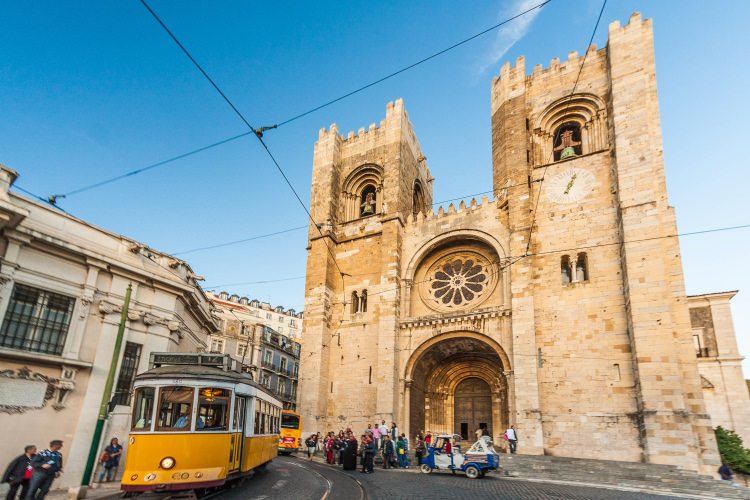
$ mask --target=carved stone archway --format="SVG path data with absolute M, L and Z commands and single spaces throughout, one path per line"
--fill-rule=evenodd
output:
M 461 423 L 474 426 L 473 420 L 456 421 L 456 404 L 457 390 L 459 399 L 464 396 L 459 389 L 472 379 L 478 379 L 477 385 L 482 384 L 487 388 L 485 396 L 489 399 L 489 419 L 486 423 L 496 441 L 509 423 L 509 405 L 507 372 L 510 368 L 507 356 L 502 348 L 489 337 L 475 332 L 455 332 L 435 337 L 426 342 L 413 353 L 407 364 L 405 400 L 408 410 L 409 431 L 414 435 L 422 430 L 429 430 L 433 433 L 454 433 Z M 468 429 L 470 440 L 476 429 Z

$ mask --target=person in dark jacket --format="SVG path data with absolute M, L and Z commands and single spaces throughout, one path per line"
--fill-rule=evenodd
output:
M 393 441 L 390 438 L 390 436 L 386 435 L 383 442 L 383 454 L 384 458 L 383 467 L 384 469 L 388 469 L 393 468 L 392 462 L 395 452 Z
M 62 455 L 59 451 L 63 445 L 63 441 L 59 440 L 52 440 L 49 448 L 35 455 L 31 460 L 31 464 L 34 469 L 31 475 L 29 489 L 23 500 L 43 500 L 50 488 L 55 478 L 60 476 L 63 464 Z
M 367 435 L 365 442 L 364 456 L 365 458 L 363 470 L 362 472 L 367 473 L 372 473 L 374 469 L 374 456 L 377 450 L 377 447 L 374 440 L 372 439 L 370 435 Z
M 109 483 L 117 473 L 117 469 L 119 465 L 119 460 L 123 449 L 121 445 L 119 445 L 117 438 L 112 438 L 109 446 L 106 447 L 104 451 L 106 453 L 107 459 L 102 462 L 102 470 L 99 478 L 99 482 L 103 482 L 106 472 L 106 479 Z
M 16 500 L 16 495 L 20 486 L 21 489 L 21 500 L 23 500 L 27 494 L 31 476 L 33 469 L 31 465 L 31 460 L 38 449 L 33 445 L 29 445 L 24 448 L 25 453 L 14 459 L 7 468 L 2 478 L 2 482 L 9 482 L 10 488 L 7 496 L 7 500 Z
M 344 470 L 356 470 L 356 455 L 358 446 L 357 441 L 354 437 L 351 432 L 347 432 L 347 438 L 344 442 L 342 453 L 342 464 Z

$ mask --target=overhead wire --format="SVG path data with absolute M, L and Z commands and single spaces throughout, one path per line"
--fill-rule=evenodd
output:
M 588 44 L 574 84 L 562 115 L 566 114 L 576 90 L 578 84 L 592 43 L 602 17 L 607 1 L 608 0 L 604 0 Z M 526 255 L 529 252 L 533 230 L 537 213 L 538 205 L 541 198 L 541 192 L 546 174 L 554 154 L 554 147 L 553 147 L 539 183 L 539 189 L 532 216 L 526 249 Z M 553 145 L 556 143 L 563 127 L 559 127 L 553 141 Z
M 331 257 L 334 264 L 338 270 L 343 282 L 345 274 L 341 269 L 331 249 L 325 239 L 326 235 L 321 231 L 321 226 L 316 223 L 309 210 L 291 183 L 287 176 L 270 150 L 262 138 L 262 132 L 267 129 L 276 127 L 275 125 L 271 127 L 266 127 L 254 128 L 237 108 L 221 90 L 205 71 L 159 17 L 150 7 L 145 0 L 140 0 L 141 2 L 194 65 L 198 69 L 236 114 L 256 137 L 261 144 L 292 192 L 299 203 L 307 214 L 310 221 L 316 226 Z
M 167 159 L 150 165 L 57 195 L 57 197 L 67 197 L 106 185 L 111 183 L 173 162 L 233 141 L 249 135 L 253 133 L 257 135 L 259 131 L 251 127 L 225 95 L 198 64 L 155 13 L 146 3 L 142 1 L 144 5 L 191 60 L 211 83 L 229 105 L 235 110 L 251 131 L 234 136 Z M 542 8 L 553 0 L 546 0 L 518 14 L 435 53 L 346 94 L 299 114 L 276 125 L 268 127 L 260 127 L 260 134 L 264 131 L 282 126 L 349 97 L 411 69 L 469 42 L 533 11 Z
M 469 42 L 470 41 L 482 36 L 535 10 L 540 9 L 553 0 L 546 0 L 518 14 L 450 46 L 409 65 L 376 80 L 359 88 L 293 117 L 278 123 L 278 127 L 282 126 L 342 100 L 409 70 Z

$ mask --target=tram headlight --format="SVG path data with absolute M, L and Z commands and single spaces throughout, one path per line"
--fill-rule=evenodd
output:
M 175 465 L 175 459 L 172 457 L 168 456 L 163 458 L 160 462 L 160 467 L 166 470 L 168 470 L 174 467 Z

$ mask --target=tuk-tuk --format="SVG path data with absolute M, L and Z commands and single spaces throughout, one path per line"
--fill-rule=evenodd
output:
M 438 436 L 428 449 L 428 456 L 421 460 L 421 472 L 428 474 L 434 469 L 441 470 L 441 469 L 450 470 L 455 474 L 456 471 L 463 471 L 468 478 L 474 479 L 484 475 L 488 472 L 499 468 L 499 456 L 493 447 L 489 437 L 482 437 L 464 454 L 451 443 L 461 439 L 460 435 L 454 434 Z

